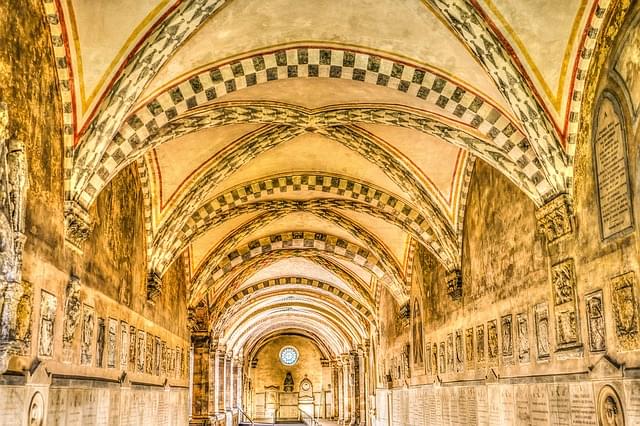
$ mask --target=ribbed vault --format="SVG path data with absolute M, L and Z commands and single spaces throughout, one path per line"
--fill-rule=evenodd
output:
M 313 339 L 328 358 L 349 352 L 378 332 L 377 315 L 380 288 L 387 287 L 400 307 L 408 303 L 413 257 L 417 244 L 425 247 L 454 280 L 460 277 L 466 195 L 477 158 L 490 165 L 511 181 L 539 207 L 572 189 L 574 142 L 582 106 L 581 86 L 591 62 L 591 51 L 609 1 L 562 2 L 555 6 L 564 18 L 557 29 L 545 24 L 555 8 L 539 9 L 540 31 L 534 35 L 508 7 L 495 23 L 496 6 L 490 1 L 428 0 L 325 2 L 218 0 L 129 2 L 132 21 L 121 27 L 117 16 L 104 16 L 99 30 L 90 38 L 91 26 L 74 16 L 93 16 L 85 1 L 70 0 L 60 9 L 45 1 L 51 24 L 63 98 L 66 149 L 65 186 L 67 241 L 79 251 L 91 230 L 89 211 L 103 190 L 123 169 L 137 167 L 144 203 L 149 303 L 163 291 L 162 279 L 183 255 L 187 262 L 188 307 L 202 318 L 200 333 L 209 332 L 237 356 L 247 355 L 278 333 L 299 333 Z M 366 9 L 368 19 L 355 19 Z M 536 39 L 558 41 L 548 46 Z M 122 40 L 111 47 L 108 40 Z

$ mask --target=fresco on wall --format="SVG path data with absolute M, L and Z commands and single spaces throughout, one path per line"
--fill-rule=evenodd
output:
M 622 78 L 626 86 L 632 101 L 634 112 L 637 113 L 640 106 L 640 20 L 636 16 L 635 24 L 629 31 L 623 44 L 623 48 L 619 55 L 614 68 Z

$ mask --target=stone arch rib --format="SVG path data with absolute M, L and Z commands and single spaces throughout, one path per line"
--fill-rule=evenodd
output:
M 528 140 L 526 143 L 535 151 L 538 165 L 544 172 L 547 179 L 541 179 L 537 184 L 540 193 L 546 194 L 545 199 L 549 199 L 558 194 L 567 191 L 567 157 L 563 149 L 560 139 L 540 102 L 536 98 L 532 89 L 528 86 L 526 78 L 511 58 L 508 51 L 486 22 L 482 14 L 467 0 L 428 0 L 429 4 L 443 17 L 476 56 L 503 95 L 522 124 Z
M 438 109 L 450 113 L 460 121 L 489 136 L 499 147 L 507 147 L 529 164 L 534 160 L 535 152 L 529 152 L 530 146 L 526 141 L 526 137 L 506 115 L 486 99 L 434 72 L 390 59 L 354 51 L 331 48 L 317 48 L 299 47 L 257 55 L 209 69 L 194 75 L 163 92 L 126 118 L 122 117 L 118 122 L 123 124 L 119 131 L 113 130 L 114 139 L 98 155 L 95 148 L 88 145 L 81 149 L 84 153 L 78 159 L 73 181 L 74 196 L 83 207 L 89 206 L 112 175 L 118 164 L 127 159 L 132 151 L 166 124 L 183 113 L 220 98 L 228 93 L 258 84 L 289 78 L 337 78 L 364 82 L 398 90 L 419 98 Z M 532 171 L 532 177 L 542 190 L 547 187 L 539 183 L 547 178 L 540 171 Z M 99 160 L 87 160 L 100 156 Z

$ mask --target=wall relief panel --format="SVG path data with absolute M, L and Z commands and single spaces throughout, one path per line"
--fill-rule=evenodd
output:
M 456 371 L 462 371 L 464 368 L 464 354 L 463 337 L 463 333 L 461 329 L 456 331 L 455 336 L 455 359 Z
M 454 334 L 450 333 L 447 336 L 447 341 L 446 354 L 447 358 L 446 371 L 449 372 L 453 372 L 455 368 L 454 365 L 454 342 L 453 335 Z
M 589 342 L 589 348 L 591 352 L 597 352 L 604 351 L 606 348 L 605 326 L 604 311 L 604 305 L 602 291 L 598 290 L 585 296 L 585 300 Z
M 54 330 L 57 305 L 57 299 L 54 295 L 43 290 L 41 292 L 40 315 L 39 340 L 38 355 L 45 357 L 52 357 L 54 348 Z
M 136 371 L 140 373 L 145 373 L 146 349 L 146 340 L 145 342 L 146 335 L 143 330 L 138 330 L 138 334 L 136 342 L 136 352 L 135 356 L 136 364 Z
M 106 326 L 104 318 L 98 318 L 97 324 L 98 324 L 97 330 L 96 347 L 96 367 L 103 367 L 104 355 L 106 332 Z
M 549 317 L 548 306 L 546 302 L 543 302 L 536 305 L 534 309 L 535 317 L 537 358 L 542 359 L 549 358 L 550 354 L 549 325 Z
M 118 321 L 112 318 L 108 318 L 108 323 L 107 349 L 107 368 L 116 368 L 116 363 L 117 329 Z
M 639 335 L 638 314 L 637 299 L 636 280 L 634 272 L 629 272 L 613 278 L 611 281 L 611 291 L 616 333 L 620 345 L 623 349 L 628 350 L 639 348 Z
M 121 321 L 120 328 L 120 368 L 122 371 L 126 371 L 129 363 L 129 350 L 130 345 L 129 332 L 129 326 L 125 321 Z
M 473 342 L 474 335 L 474 328 L 467 328 L 465 336 L 465 352 L 467 365 L 474 361 L 474 340 Z
M 509 358 L 513 356 L 513 326 L 512 322 L 514 317 L 510 314 L 502 317 L 501 321 L 502 341 L 502 357 Z
M 80 291 L 80 280 L 76 277 L 72 276 L 69 281 L 65 289 L 64 312 L 63 335 L 63 341 L 64 361 L 68 363 L 72 361 L 72 345 L 75 333 L 80 317 L 81 312 Z
M 493 320 L 487 323 L 487 335 L 488 357 L 492 360 L 497 359 L 498 353 L 498 338 L 497 321 Z
M 517 314 L 516 321 L 517 332 L 518 352 L 518 359 L 520 363 L 528 363 L 530 360 L 529 330 L 528 323 L 528 317 L 526 312 Z
M 578 317 L 576 293 L 576 283 L 575 268 L 573 259 L 568 259 L 552 266 L 551 271 L 555 309 L 557 349 L 560 350 L 574 348 L 580 345 Z
M 81 343 L 81 365 L 91 365 L 92 361 L 94 328 L 96 323 L 95 312 L 95 308 L 84 304 L 83 309 L 82 340 Z
M 484 324 L 476 326 L 476 354 L 477 362 L 481 363 L 484 362 L 485 356 L 485 335 Z

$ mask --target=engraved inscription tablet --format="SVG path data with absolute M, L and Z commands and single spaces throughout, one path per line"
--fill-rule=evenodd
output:
M 633 219 L 626 148 L 626 133 L 617 99 L 610 92 L 605 92 L 597 109 L 596 123 L 593 140 L 594 150 L 596 187 L 599 200 L 601 229 L 603 239 L 607 239 L 633 227 Z

